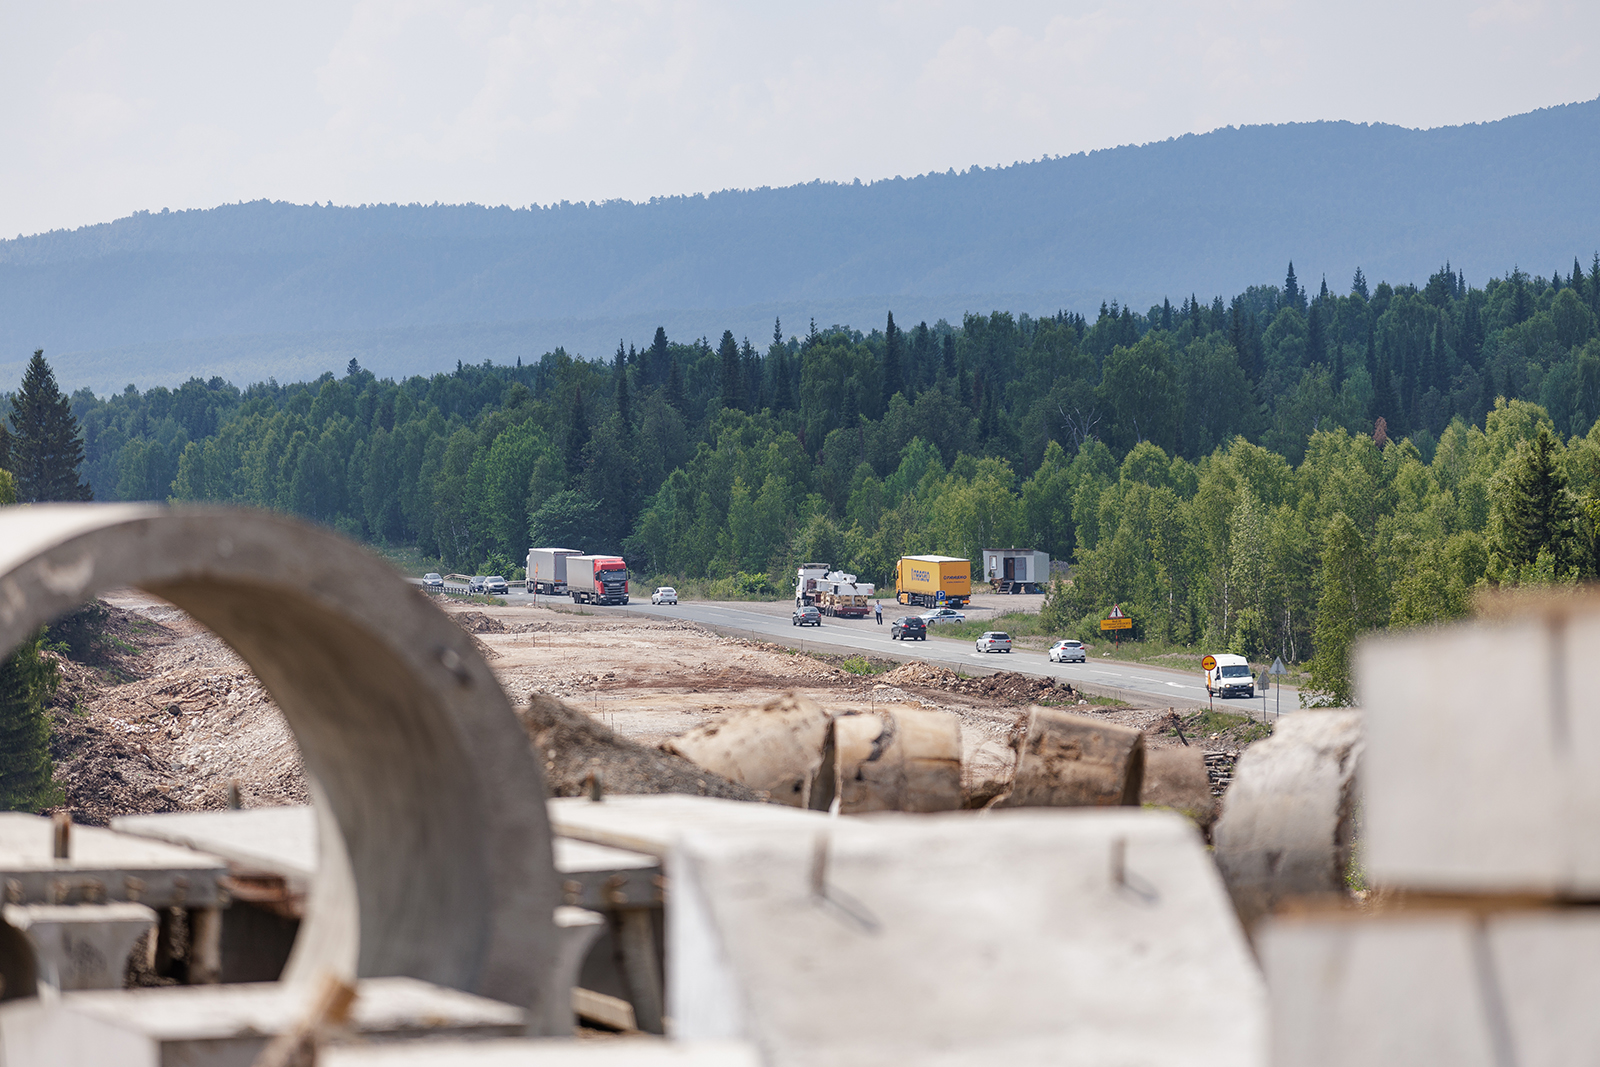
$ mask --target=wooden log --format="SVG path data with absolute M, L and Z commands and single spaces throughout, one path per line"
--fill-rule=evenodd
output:
M 1138 806 L 1143 778 L 1144 751 L 1142 731 L 1091 718 L 1036 706 L 1030 708 L 1027 729 L 1021 741 L 1016 773 L 1010 792 L 996 799 L 990 807 Z
M 841 813 L 884 811 L 925 812 L 955 810 L 961 806 L 961 749 L 959 724 L 955 716 L 944 712 L 906 708 L 891 708 L 879 713 L 844 715 L 835 719 L 833 726 L 833 765 Z
M 664 743 L 663 748 L 721 776 L 755 790 L 765 791 L 773 802 L 803 808 L 810 806 L 813 786 L 823 763 L 823 753 L 832 717 L 814 702 L 790 692 L 757 708 L 736 712 L 718 721 L 697 728 Z

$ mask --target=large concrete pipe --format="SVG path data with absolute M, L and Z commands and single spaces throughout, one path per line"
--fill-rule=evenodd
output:
M 8 651 L 40 626 L 107 589 L 131 585 L 166 599 L 211 629 L 246 661 L 280 707 L 296 737 L 322 814 L 321 871 L 287 975 L 410 976 L 531 1008 L 530 1019 L 546 1017 L 542 1001 L 569 991 L 542 989 L 556 962 L 556 937 L 551 918 L 558 899 L 540 768 L 501 688 L 468 636 L 375 558 L 335 535 L 274 514 L 219 508 L 170 509 L 143 505 L 44 505 L 0 509 L 0 651 Z

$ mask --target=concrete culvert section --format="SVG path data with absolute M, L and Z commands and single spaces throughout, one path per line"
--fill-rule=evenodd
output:
M 556 958 L 552 912 L 558 902 L 541 772 L 511 706 L 471 639 L 381 562 L 340 537 L 280 516 L 233 509 L 170 509 L 140 505 L 46 505 L 0 510 L 0 648 L 8 652 L 35 629 L 109 588 L 133 586 L 170 601 L 216 633 L 248 663 L 281 709 L 298 743 L 318 802 L 322 840 L 319 879 L 286 978 L 329 972 L 354 977 L 409 976 L 539 1010 L 543 999 L 568 993 L 540 989 Z

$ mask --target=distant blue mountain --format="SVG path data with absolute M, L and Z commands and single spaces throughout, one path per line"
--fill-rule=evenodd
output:
M 262 202 L 130 217 L 104 224 L 0 241 L 0 387 L 10 387 L 33 348 L 46 348 L 66 384 L 108 388 L 179 380 L 193 373 L 246 379 L 340 370 L 350 355 L 382 374 L 432 371 L 455 359 L 533 357 L 558 344 L 588 356 L 609 355 L 620 337 L 642 345 L 660 322 L 677 340 L 732 329 L 761 343 L 780 314 L 787 333 L 803 332 L 807 318 L 871 328 L 891 309 L 902 323 L 1001 308 L 1038 314 L 1063 308 L 1092 313 L 1105 298 L 1145 307 L 1163 297 L 1230 295 L 1251 284 L 1280 280 L 1291 258 L 1302 280 L 1345 290 L 1357 265 L 1373 280 L 1421 281 L 1448 258 L 1475 284 L 1514 265 L 1544 275 L 1600 248 L 1600 99 L 1482 124 L 1422 131 L 1338 122 L 1246 127 L 1005 167 L 859 184 L 824 183 L 632 202 L 522 209 L 418 205 L 335 208 Z

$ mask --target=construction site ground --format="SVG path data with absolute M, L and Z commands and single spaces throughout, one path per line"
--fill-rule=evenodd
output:
M 1047 679 L 1008 673 L 965 679 L 943 666 L 912 662 L 866 676 L 839 667 L 841 658 L 806 654 L 783 645 L 719 636 L 692 623 L 573 613 L 540 607 L 445 604 L 441 604 L 476 640 L 515 706 L 524 706 L 535 693 L 553 694 L 628 740 L 650 747 L 702 724 L 793 690 L 839 713 L 905 703 L 950 712 L 961 720 L 965 788 L 977 796 L 1011 772 L 1010 737 L 1020 715 L 1029 704 L 1056 705 L 1143 729 L 1149 746 L 1182 745 L 1167 708 L 1096 704 Z M 101 824 L 117 814 L 222 808 L 234 783 L 247 807 L 302 803 L 309 799 L 294 739 L 267 694 L 244 663 L 208 631 L 169 604 L 139 592 L 125 590 L 102 598 L 109 609 L 93 648 L 58 654 L 65 678 L 54 702 L 53 754 L 67 809 L 81 822 Z M 1190 718 L 1186 741 L 1205 750 L 1233 753 L 1252 737 L 1252 725 Z

